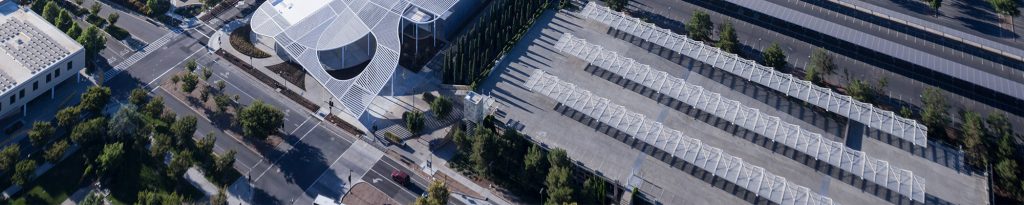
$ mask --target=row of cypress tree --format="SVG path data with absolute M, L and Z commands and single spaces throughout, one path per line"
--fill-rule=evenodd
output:
M 444 53 L 445 57 L 443 66 L 445 83 L 456 84 L 468 84 L 473 85 L 488 76 L 497 58 L 511 48 L 523 35 L 530 27 L 534 21 L 549 5 L 549 0 L 495 0 L 463 34 L 452 41 L 451 45 Z

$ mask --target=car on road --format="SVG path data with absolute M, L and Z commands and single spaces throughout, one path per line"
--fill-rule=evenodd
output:
M 405 186 L 409 183 L 409 175 L 406 173 L 402 171 L 398 170 L 393 170 L 391 174 L 391 179 L 393 180 L 400 185 Z

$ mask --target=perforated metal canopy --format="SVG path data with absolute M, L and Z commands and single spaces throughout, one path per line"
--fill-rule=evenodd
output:
M 724 97 L 718 93 L 707 90 L 700 86 L 688 83 L 683 79 L 672 76 L 663 71 L 657 70 L 597 45 L 589 43 L 585 40 L 566 33 L 556 42 L 555 47 L 558 51 L 575 56 L 603 69 L 662 94 L 766 137 L 807 155 L 828 163 L 845 171 L 877 184 L 883 185 L 913 200 L 924 201 L 925 179 L 914 175 L 911 171 L 891 166 L 888 162 L 870 157 L 863 152 L 847 147 L 842 143 L 830 140 L 817 133 L 806 130 L 797 125 L 791 124 L 779 118 L 744 105 L 737 101 Z M 888 176 L 878 177 L 879 172 L 901 174 Z M 567 102 L 574 103 L 574 99 Z
M 400 48 L 399 29 L 403 11 L 411 6 L 419 7 L 436 15 L 446 13 L 458 0 L 332 0 L 311 12 L 306 11 L 308 16 L 293 24 L 269 1 L 259 7 L 250 20 L 254 33 L 272 38 L 311 75 L 330 92 L 333 97 L 341 101 L 346 112 L 355 116 L 360 116 L 393 75 L 398 65 Z M 376 38 L 376 51 L 366 68 L 357 77 L 346 80 L 338 80 L 329 75 L 320 62 L 318 51 L 338 48 L 352 43 L 368 34 Z
M 591 1 L 580 14 L 590 19 L 598 21 L 647 41 L 669 49 L 753 82 L 760 84 L 829 111 L 859 122 L 872 128 L 877 129 L 922 147 L 927 147 L 927 127 L 914 120 L 903 118 L 893 112 L 880 109 L 870 104 L 857 101 L 849 96 L 836 93 L 829 89 L 817 86 L 808 81 L 802 80 L 789 74 L 778 72 L 771 68 L 760 65 L 755 62 L 704 44 L 681 35 L 654 25 L 595 4 Z
M 805 187 L 788 181 L 783 177 L 774 174 L 761 167 L 745 162 L 740 158 L 725 153 L 721 149 L 703 144 L 700 140 L 688 136 L 679 131 L 664 126 L 660 123 L 641 114 L 633 112 L 620 105 L 612 103 L 607 99 L 596 95 L 571 83 L 565 82 L 540 70 L 535 70 L 527 81 L 526 86 L 532 91 L 554 99 L 564 105 L 642 141 L 708 172 L 773 202 L 785 205 L 793 204 L 822 205 L 835 204 L 831 198 L 811 191 Z

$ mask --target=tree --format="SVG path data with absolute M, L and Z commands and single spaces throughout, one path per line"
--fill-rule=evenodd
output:
M 236 162 L 235 156 L 237 152 L 234 150 L 229 150 L 226 153 L 217 157 L 214 164 L 214 170 L 218 173 L 223 173 L 233 168 L 233 164 Z
M 6 171 L 10 169 L 15 162 L 20 160 L 20 145 L 15 143 L 8 146 L 1 150 L 0 151 L 0 170 Z
M 119 140 L 132 139 L 144 128 L 143 119 L 140 113 L 138 113 L 136 108 L 132 103 L 121 107 L 118 111 L 108 122 L 108 128 L 107 132 L 108 136 Z
M 607 3 L 609 8 L 615 11 L 621 12 L 625 9 L 628 4 L 628 1 L 630 0 L 606 0 L 606 4 Z
M 227 205 L 227 196 L 224 190 L 224 187 L 220 187 L 219 189 L 218 187 L 218 193 L 210 198 L 210 204 L 213 205 Z
M 10 177 L 13 184 L 19 185 L 23 185 L 28 182 L 37 167 L 37 161 L 29 159 L 28 160 L 24 160 L 16 164 L 15 172 Z
M 83 112 L 95 115 L 100 115 L 103 109 L 108 103 L 110 99 L 111 93 L 110 88 L 106 87 L 97 86 L 93 86 L 89 87 L 87 91 L 81 95 L 81 104 L 77 105 L 82 109 L 82 113 Z
M 136 205 L 153 205 L 176 204 L 183 204 L 184 200 L 184 197 L 174 192 L 170 193 L 149 191 L 140 191 L 137 195 Z
M 414 134 L 419 133 L 423 129 L 424 121 L 425 120 L 422 112 L 418 111 L 408 111 L 402 114 L 404 119 L 406 127 L 410 132 Z
M 170 129 L 173 138 L 172 142 L 177 148 L 181 148 L 185 147 L 187 143 L 192 142 L 192 138 L 196 130 L 197 120 L 195 116 L 189 115 L 177 120 L 171 124 Z
M 180 150 L 173 155 L 171 160 L 166 170 L 168 177 L 177 179 L 181 177 L 188 168 L 192 166 L 193 162 L 192 151 L 186 149 L 184 150 Z
M 434 180 L 429 186 L 427 191 L 426 196 L 417 198 L 415 202 L 416 205 L 447 205 L 450 192 L 445 185 L 446 183 L 440 180 Z
M 199 162 L 201 167 L 208 172 L 214 171 L 215 153 L 213 150 L 216 139 L 215 135 L 211 132 L 197 142 L 196 143 L 196 150 L 197 158 Z
M 59 29 L 60 30 L 67 30 L 70 26 L 72 21 L 73 22 L 72 16 L 66 11 L 62 10 L 61 9 L 58 13 L 57 17 L 53 20 L 53 25 Z
M 431 109 L 437 118 L 442 119 L 447 117 L 448 115 L 452 110 L 452 101 L 447 98 L 443 96 L 439 96 L 439 97 L 434 98 L 430 104 Z
M 739 50 L 739 44 L 737 35 L 733 26 L 731 22 L 727 21 L 720 28 L 719 36 L 719 40 L 716 44 L 716 46 L 726 52 L 732 53 L 736 54 Z
M 692 16 L 686 24 L 686 29 L 690 37 L 696 40 L 704 41 L 710 39 L 711 32 L 714 27 L 712 21 L 711 23 L 710 17 L 706 12 L 698 10 L 694 12 Z
M 470 160 L 473 165 L 473 170 L 479 175 L 487 177 L 491 177 L 492 175 L 490 163 L 494 162 L 497 157 L 497 146 L 495 142 L 495 135 L 490 129 L 486 129 L 481 126 L 477 126 L 473 139 L 472 153 L 470 156 Z
M 201 76 L 204 81 L 209 79 L 212 75 L 213 74 L 211 69 L 208 67 L 204 66 L 201 70 L 202 76 Z
M 107 19 L 111 26 L 117 26 L 115 25 L 119 18 L 119 14 L 117 12 L 113 12 L 108 15 Z
M 90 7 L 90 11 L 91 15 L 99 15 L 99 14 L 102 9 L 102 7 L 98 1 L 97 1 Z
M 102 152 L 96 159 L 96 163 L 98 166 L 98 171 L 97 173 L 101 176 L 110 174 L 114 172 L 119 169 L 122 164 L 124 160 L 124 152 L 123 145 L 120 141 L 116 143 L 108 144 L 104 146 Z
M 61 9 L 57 6 L 55 1 L 47 1 L 43 9 L 42 16 L 43 18 L 49 22 L 55 22 L 55 21 L 59 14 L 60 10 Z
M 814 75 L 808 74 L 804 79 L 813 82 L 819 82 L 823 80 L 821 75 L 827 75 L 834 74 L 836 69 L 836 65 L 834 64 L 832 56 L 823 49 L 818 47 L 812 54 L 810 58 L 810 63 L 807 67 L 807 73 L 815 73 Z
M 141 88 L 135 88 L 130 92 L 129 99 L 129 103 L 138 107 L 141 108 L 145 106 L 147 102 L 148 96 L 148 92 L 145 90 Z
M 605 193 L 606 193 L 604 181 L 596 176 L 592 176 L 586 180 L 583 185 L 583 193 L 584 199 L 581 201 L 585 204 L 605 204 Z
M 197 61 L 194 59 L 188 59 L 190 60 L 186 61 L 185 67 L 188 72 L 193 72 L 197 69 L 198 65 Z
M 231 98 L 228 96 L 223 94 L 219 94 L 214 97 L 214 101 L 218 112 L 223 113 L 227 111 L 227 109 L 231 104 Z
M 258 100 L 241 110 L 238 119 L 243 128 L 243 132 L 245 136 L 253 137 L 262 139 L 267 137 L 277 129 L 283 126 L 283 122 L 284 114 L 279 110 L 271 105 L 263 103 L 264 102 Z
M 975 167 L 982 168 L 986 167 L 987 163 L 987 158 L 983 142 L 983 138 L 985 133 L 981 117 L 977 112 L 964 112 L 964 122 L 962 126 L 963 134 L 963 141 L 966 153 L 968 159 L 967 162 Z
M 166 134 L 162 133 L 156 133 L 153 137 L 151 144 L 150 151 L 150 155 L 155 158 L 162 158 L 163 155 L 169 151 L 172 146 L 173 142 L 172 141 L 172 137 Z
M 455 143 L 457 151 L 457 155 L 461 157 L 468 157 L 472 151 L 472 140 L 468 137 L 466 133 L 456 126 L 456 127 L 453 131 L 453 142 Z
M 142 108 L 144 113 L 153 118 L 159 118 L 163 112 L 165 107 L 163 102 L 163 98 L 161 97 L 156 97 L 147 102 L 146 105 Z
M 171 157 L 171 163 L 167 165 L 167 176 L 169 177 L 176 178 L 181 177 L 181 174 L 184 174 L 185 170 L 186 170 L 193 165 L 193 153 L 188 150 L 182 150 L 175 153 L 173 157 Z
M 101 139 L 106 132 L 106 119 L 102 117 L 98 118 L 95 118 L 79 124 L 75 126 L 72 130 L 70 137 L 72 141 L 78 144 L 83 145 L 89 144 L 98 140 Z
M 784 68 L 787 64 L 786 59 L 787 58 L 784 52 L 781 48 L 777 43 L 772 43 L 769 47 L 764 50 L 762 54 L 765 66 L 773 68 L 776 70 L 780 70 Z
M 571 202 L 572 200 L 573 189 L 570 187 L 569 182 L 570 171 L 568 167 L 562 166 L 552 166 L 549 171 L 545 182 L 547 186 L 547 199 L 545 200 L 545 204 L 552 205 L 558 205 Z
M 71 24 L 65 33 L 70 37 L 74 39 L 79 37 L 81 35 L 82 31 L 82 30 L 78 24 L 77 22 L 72 21 Z
M 72 107 L 66 107 L 57 112 L 55 117 L 57 121 L 57 125 L 60 127 L 70 127 L 77 124 L 81 117 L 80 110 L 76 105 Z
M 86 52 L 85 53 L 87 65 L 92 65 L 96 57 L 100 51 L 106 48 L 105 46 L 106 38 L 101 32 L 102 32 L 96 25 L 92 25 L 79 35 L 76 41 L 84 47 Z M 87 70 L 87 72 L 91 72 L 91 70 Z M 87 68 L 92 68 L 91 66 Z
M 195 90 L 198 83 L 198 76 L 193 73 L 189 72 L 181 75 L 181 82 L 182 80 L 181 90 L 186 93 L 190 93 L 194 90 Z
M 1012 193 L 1016 193 L 1017 189 L 1018 177 L 1017 175 L 1019 171 L 1018 163 L 1013 159 L 1007 159 L 1005 158 L 1000 160 L 1000 162 L 996 164 L 995 169 L 994 167 L 997 176 L 995 181 L 996 181 L 997 186 L 1001 187 Z
M 873 99 L 874 95 L 874 90 L 868 82 L 861 80 L 852 80 L 846 89 L 847 93 L 856 100 L 863 102 L 868 102 Z
M 90 192 L 89 191 L 86 198 L 78 205 L 103 205 L 104 203 L 104 197 L 99 195 L 98 193 Z
M 943 0 L 925 0 L 929 7 L 933 9 L 933 12 L 936 17 L 939 15 L 939 10 L 937 10 L 941 7 L 942 1 Z
M 526 155 L 524 157 L 524 179 L 528 184 L 532 185 L 536 185 L 546 176 L 546 171 L 549 169 L 548 164 L 548 160 L 546 157 L 546 155 L 540 147 L 533 143 L 528 150 Z
M 200 101 L 204 103 L 208 101 L 210 93 L 208 86 L 203 86 L 198 88 L 200 95 Z
M 924 107 L 921 114 L 922 120 L 926 126 L 928 126 L 930 132 L 938 133 L 949 121 L 949 118 L 947 112 L 949 106 L 946 103 L 945 98 L 941 92 L 943 92 L 933 87 L 927 87 L 921 96 Z
M 1020 15 L 1020 10 L 1018 9 L 1017 0 L 989 0 L 989 2 L 993 8 L 998 14 L 1008 16 L 1011 28 L 1011 32 L 1013 29 L 1013 17 Z
M 44 159 L 49 162 L 56 163 L 64 154 L 69 146 L 69 143 L 65 140 L 60 140 L 48 146 L 50 148 L 46 150 L 44 154 Z
M 562 167 L 566 167 L 570 166 L 570 161 L 565 150 L 560 148 L 554 148 L 547 154 L 549 166 L 552 167 L 560 166 Z
M 152 16 L 154 15 L 166 13 L 168 9 L 168 2 L 159 0 L 147 0 L 146 3 L 146 9 L 148 12 L 147 16 L 148 15 Z
M 33 122 L 33 126 L 28 133 L 28 136 L 33 146 L 40 147 L 45 144 L 48 140 L 48 138 L 52 137 L 55 131 L 55 129 L 49 122 L 45 121 L 38 121 L 34 123 Z
M 217 89 L 223 92 L 226 87 L 225 81 L 223 80 L 217 80 L 215 83 Z

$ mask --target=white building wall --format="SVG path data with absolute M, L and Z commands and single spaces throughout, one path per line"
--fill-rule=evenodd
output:
M 60 61 L 36 74 L 31 78 L 24 82 L 17 85 L 0 96 L 0 116 L 4 117 L 8 117 L 22 114 L 23 106 L 27 103 L 48 92 L 52 88 L 68 79 L 78 75 L 79 71 L 85 66 L 85 58 L 84 49 L 80 49 Z M 32 110 L 27 110 L 25 114 L 31 114 Z M 46 81 L 49 76 L 50 80 Z M 43 96 L 48 98 L 50 96 Z M 12 97 L 14 98 L 12 103 Z

